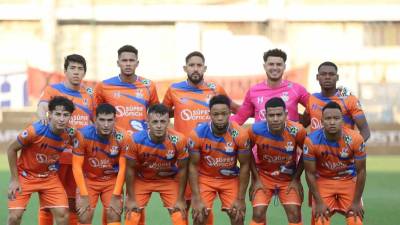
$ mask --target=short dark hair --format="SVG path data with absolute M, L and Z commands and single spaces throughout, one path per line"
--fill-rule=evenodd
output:
M 263 58 L 264 62 L 266 62 L 268 58 L 268 57 L 272 56 L 273 57 L 278 57 L 282 58 L 285 63 L 287 59 L 287 54 L 283 51 L 280 49 L 275 48 L 275 49 L 268 50 L 267 52 L 264 52 Z
M 170 111 L 168 107 L 162 104 L 153 104 L 155 105 L 151 105 L 148 109 L 147 113 L 149 114 L 154 113 L 163 115 L 168 114 L 169 114 Z
M 322 66 L 331 66 L 335 68 L 336 72 L 338 72 L 338 68 L 336 64 L 332 62 L 328 61 L 326 61 L 322 63 L 318 66 L 318 73 L 320 69 Z
M 123 52 L 127 52 L 134 53 L 138 58 L 138 50 L 134 47 L 130 45 L 126 45 L 122 46 L 120 49 L 119 47 L 118 54 L 118 58 Z
M 265 110 L 269 109 L 267 108 L 279 107 L 283 107 L 284 110 L 286 110 L 286 106 L 284 100 L 283 102 L 282 98 L 278 97 L 275 97 L 270 99 L 266 102 L 265 106 Z
M 339 104 L 333 101 L 328 102 L 322 109 L 322 113 L 323 112 L 327 109 L 339 109 L 341 113 L 342 111 L 342 110 Z
M 225 95 L 217 95 L 213 97 L 212 97 L 209 102 L 209 108 L 211 109 L 214 105 L 219 104 L 224 104 L 228 106 L 229 109 L 231 105 L 231 100 Z
M 201 52 L 197 51 L 194 51 L 190 53 L 186 56 L 185 60 L 185 64 L 186 62 L 187 64 L 190 59 L 191 58 L 196 56 L 201 58 L 203 61 L 204 64 L 205 62 L 205 58 L 203 54 Z
M 57 106 L 63 106 L 65 110 L 72 114 L 75 109 L 74 103 L 72 101 L 65 97 L 61 96 L 54 96 L 54 98 L 53 96 L 49 102 L 48 107 L 48 108 L 50 112 L 54 111 L 55 110 Z
M 85 74 L 87 70 L 86 61 L 84 57 L 78 54 L 70 54 L 72 55 L 68 55 L 64 60 L 64 70 L 68 70 L 67 69 L 70 63 L 77 63 L 81 64 L 84 68 L 84 70 Z
M 116 113 L 116 110 L 114 106 L 110 104 L 106 103 L 101 103 L 101 104 L 97 106 L 96 111 L 96 117 L 100 114 L 113 114 L 115 117 Z

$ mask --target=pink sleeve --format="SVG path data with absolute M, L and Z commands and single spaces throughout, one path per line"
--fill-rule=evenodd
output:
M 238 111 L 235 115 L 231 116 L 230 120 L 235 122 L 239 124 L 239 125 L 243 125 L 246 121 L 247 119 L 253 115 L 254 115 L 254 106 L 251 101 L 250 92 L 250 90 L 248 90 L 243 103 L 241 107 L 240 107 Z
M 299 103 L 305 107 L 307 107 L 307 103 L 310 95 L 304 87 L 300 85 L 297 86 L 297 91 L 299 95 Z

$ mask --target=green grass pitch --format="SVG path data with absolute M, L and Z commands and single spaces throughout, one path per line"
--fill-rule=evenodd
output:
M 363 197 L 366 214 L 364 225 L 394 225 L 399 224 L 400 184 L 400 156 L 369 156 L 367 160 L 367 181 Z M 7 191 L 9 179 L 8 164 L 5 153 L 0 153 L 0 224 L 6 224 L 7 216 Z M 167 211 L 163 208 L 158 195 L 154 194 L 147 208 L 147 213 L 146 224 L 151 225 L 164 225 L 171 224 Z M 287 220 L 281 205 L 275 206 L 271 205 L 268 210 L 268 223 L 272 225 L 287 225 Z M 22 220 L 22 225 L 30 225 L 37 224 L 37 210 L 38 204 L 37 197 L 35 194 L 31 200 Z M 215 219 L 215 225 L 222 225 L 229 224 L 227 215 L 220 211 L 220 203 L 217 201 L 214 207 Z M 303 224 L 306 225 L 310 224 L 310 209 L 303 203 Z M 345 225 L 345 220 L 340 216 L 334 216 L 331 225 Z M 95 214 L 93 224 L 101 224 L 100 206 L 98 207 Z M 245 224 L 249 224 L 252 210 L 249 202 L 247 200 L 247 211 Z M 306 186 L 304 179 L 302 184 Z

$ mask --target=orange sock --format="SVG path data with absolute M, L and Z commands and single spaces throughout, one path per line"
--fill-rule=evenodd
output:
M 39 210 L 39 217 L 38 215 L 39 221 L 39 225 L 53 225 L 53 217 L 51 212 L 46 210 Z
M 266 225 L 263 223 L 258 223 L 253 220 L 252 219 L 249 225 Z
M 102 214 L 102 225 L 108 225 L 107 222 L 107 210 L 104 208 L 103 207 Z
M 314 217 L 314 221 L 315 223 L 313 224 L 318 225 L 330 225 L 330 217 L 328 220 L 324 218 L 324 220 L 323 222 L 321 218 L 320 217 L 317 221 Z
M 290 223 L 287 225 L 303 225 L 302 222 L 298 222 L 300 223 Z
M 355 221 L 353 216 L 349 217 L 347 217 L 346 220 L 347 225 L 361 225 L 363 224 L 362 220 L 358 217 L 356 219 L 356 221 Z
M 213 212 L 211 211 L 213 210 L 209 211 L 209 213 L 206 225 L 213 225 L 214 219 Z
M 140 213 L 135 212 L 131 212 L 129 220 L 126 216 L 125 221 L 125 225 L 139 225 L 139 223 L 141 219 L 142 214 Z
M 78 223 L 78 217 L 76 213 L 70 211 L 69 214 L 69 225 L 77 225 Z
M 171 214 L 171 216 L 172 224 L 175 225 L 186 225 L 186 219 L 184 219 L 180 211 L 178 211 Z
M 105 225 L 121 225 L 121 222 L 110 222 L 112 223 L 108 223 Z
M 141 210 L 141 215 L 140 220 L 138 225 L 145 225 L 145 221 L 146 217 L 145 213 L 145 209 L 143 208 L 142 212 Z

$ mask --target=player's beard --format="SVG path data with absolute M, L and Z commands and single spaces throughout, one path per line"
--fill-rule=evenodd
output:
M 194 78 L 192 77 L 194 73 L 191 75 L 189 75 L 187 76 L 189 81 L 193 82 L 192 83 L 197 85 L 198 84 L 203 81 L 203 75 L 202 75 L 198 73 L 195 74 L 200 78 L 196 79 L 192 79 Z

